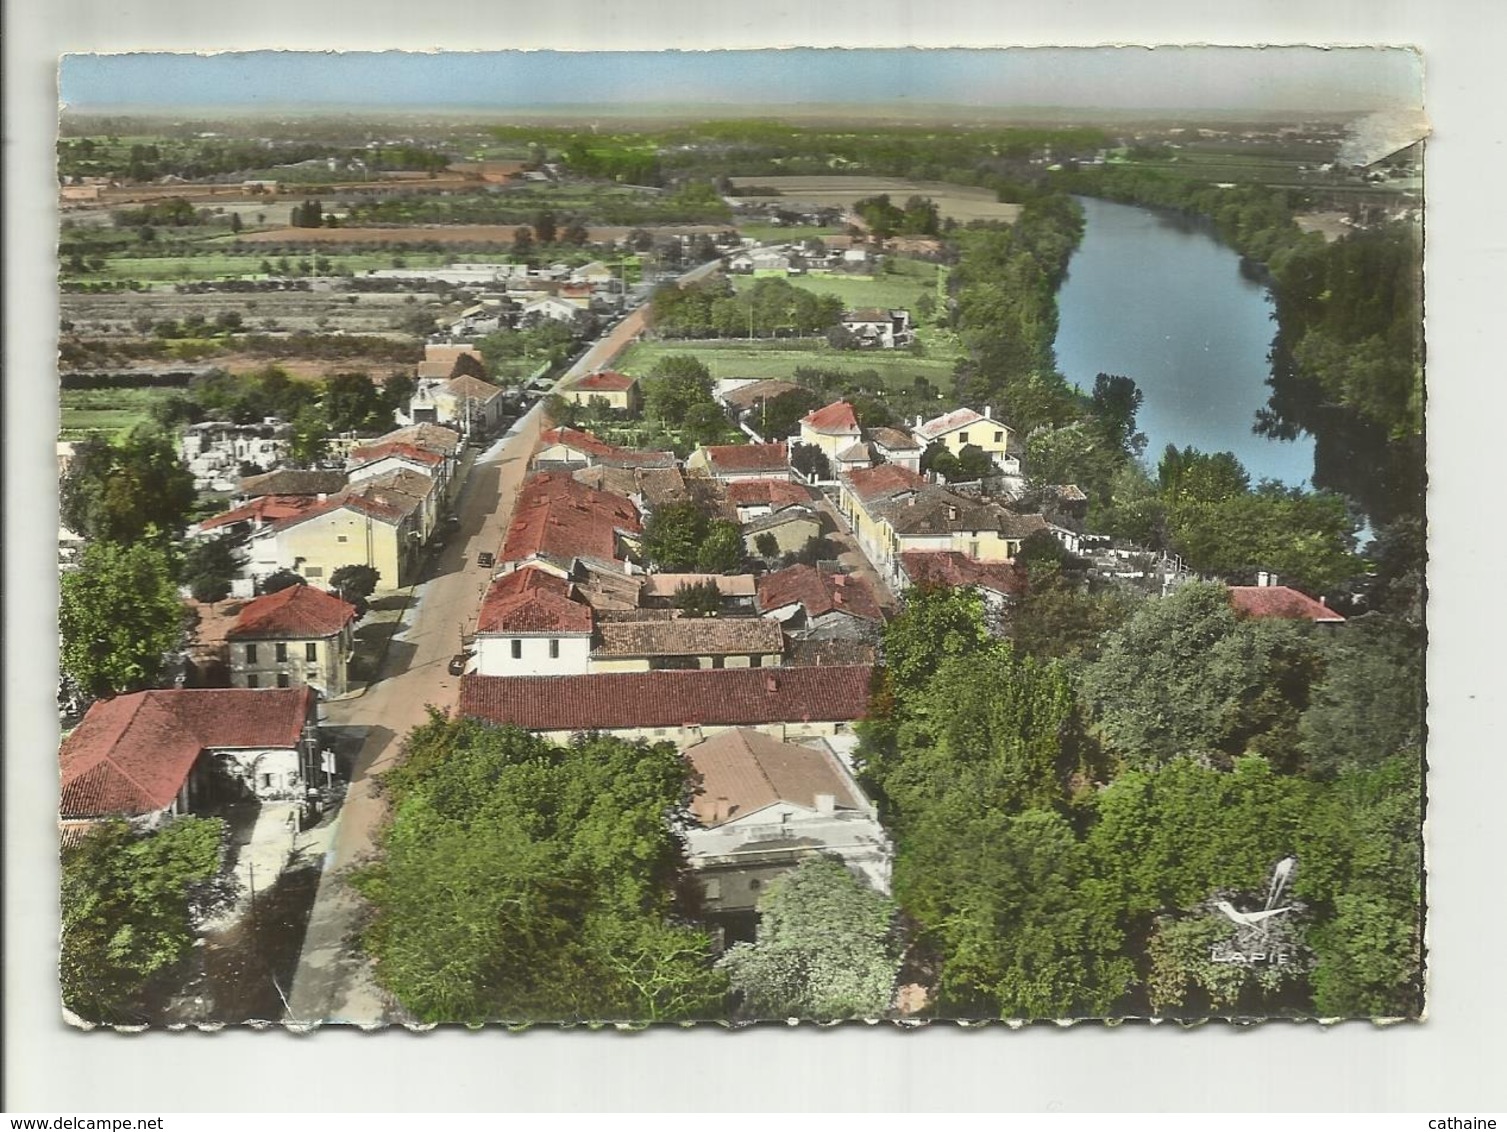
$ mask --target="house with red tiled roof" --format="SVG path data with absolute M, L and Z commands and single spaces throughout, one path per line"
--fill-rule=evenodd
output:
M 982 450 L 1002 472 L 1014 474 L 1020 473 L 1019 460 L 1010 453 L 1016 446 L 1014 432 L 1003 421 L 993 418 L 991 406 L 985 406 L 982 414 L 966 407 L 954 410 L 925 422 L 917 417 L 913 431 L 915 437 L 925 448 L 935 443 L 943 445 L 956 457 L 966 447 L 973 446 Z
M 576 674 L 588 672 L 593 626 L 593 609 L 575 596 L 572 582 L 537 566 L 527 566 L 493 579 L 482 602 L 475 635 L 475 671 L 486 676 L 530 676 Z
M 599 621 L 590 658 L 589 672 L 645 672 L 666 669 L 702 669 L 777 668 L 782 664 L 785 642 L 779 625 L 755 617 L 686 617 L 675 614 L 665 617 Z
M 499 567 L 506 569 L 535 562 L 548 564 L 563 577 L 577 558 L 620 564 L 637 555 L 643 529 L 637 507 L 627 498 L 591 488 L 564 472 L 537 473 L 524 482 L 498 558 Z
M 505 678 L 470 675 L 461 678 L 459 713 L 494 723 L 515 725 L 561 742 L 580 732 L 603 732 L 626 738 L 673 742 L 682 747 L 731 728 L 748 727 L 779 738 L 804 738 L 847 733 L 867 709 L 872 668 L 867 665 L 773 669 L 669 670 L 577 676 Z
M 468 373 L 454 374 L 455 362 L 420 362 L 419 380 L 407 406 L 407 419 L 414 424 L 427 423 L 437 426 L 450 426 L 468 435 L 473 433 L 490 434 L 499 426 L 506 403 L 505 390 Z M 425 374 L 426 366 L 433 366 L 437 372 Z
M 434 481 L 415 472 L 391 472 L 355 483 L 339 493 L 293 517 L 270 525 L 254 535 L 248 547 L 250 574 L 259 578 L 286 568 L 321 586 L 341 565 L 370 565 L 378 570 L 383 588 L 400 588 L 409 584 L 417 567 L 420 552 L 433 523 Z
M 638 378 L 611 371 L 599 371 L 580 376 L 561 386 L 558 394 L 567 401 L 582 406 L 588 406 L 595 402 L 608 409 L 625 413 L 637 411 L 640 403 Z
M 1026 590 L 1026 574 L 1013 563 L 979 561 L 957 551 L 926 552 L 911 551 L 899 555 L 904 584 L 908 587 L 927 587 L 940 586 L 977 588 L 991 608 L 997 611 L 1022 597 Z
M 747 522 L 787 506 L 812 504 L 815 498 L 810 488 L 798 482 L 779 480 L 748 480 L 728 484 L 726 488 L 727 501 L 735 508 L 739 522 Z
M 884 615 L 872 585 L 861 576 L 827 571 L 812 565 L 797 565 L 763 575 L 759 580 L 757 606 L 760 616 L 779 623 L 791 636 L 806 639 L 876 640 L 884 621 Z
M 1276 584 L 1275 580 L 1263 575 L 1258 586 L 1229 586 L 1230 601 L 1238 616 L 1252 618 L 1272 618 L 1311 622 L 1321 624 L 1343 624 L 1346 619 L 1319 601 L 1291 587 Z
M 787 480 L 792 478 L 787 443 L 780 442 L 757 444 L 699 446 L 686 461 L 686 471 L 709 476 L 725 483 L 764 479 Z
M 197 535 L 243 539 L 266 527 L 298 516 L 318 505 L 322 497 L 314 495 L 260 495 L 241 505 L 201 521 L 189 533 Z
M 234 687 L 247 688 L 309 686 L 328 699 L 346 694 L 349 684 L 349 664 L 354 651 L 353 628 L 357 615 L 356 607 L 333 594 L 313 586 L 294 585 L 245 603 L 226 634 L 231 682 Z
M 1041 514 L 1020 514 L 997 502 L 968 495 L 926 482 L 912 472 L 887 464 L 849 474 L 843 481 L 838 502 L 866 556 L 889 584 L 902 587 L 908 583 L 900 558 L 909 552 L 956 552 L 979 563 L 1012 562 L 1024 540 L 1032 534 L 1051 530 Z
M 61 790 L 60 819 L 74 821 L 120 817 L 154 820 L 202 810 L 206 806 L 243 800 L 302 799 L 313 760 L 317 758 L 317 695 L 308 687 L 281 689 L 159 689 L 122 695 L 93 704 L 77 727 L 65 737 L 60 750 Z
M 753 939 L 757 902 L 771 881 L 813 855 L 834 855 L 878 892 L 889 892 L 891 856 L 889 839 L 879 821 L 877 811 L 846 766 L 824 741 L 784 742 L 753 729 L 727 730 L 690 747 L 683 753 L 699 784 L 690 806 L 696 825 L 686 832 L 689 859 L 703 890 L 707 912 L 724 928 L 726 942 Z
M 839 401 L 814 410 L 799 421 L 799 437 L 801 443 L 817 447 L 830 460 L 835 461 L 839 453 L 862 441 L 862 432 L 853 407 L 848 401 Z
M 670 452 L 623 448 L 604 441 L 589 431 L 563 426 L 542 432 L 533 460 L 535 466 L 580 464 L 621 468 L 667 469 L 675 466 L 675 455 Z
M 269 496 L 292 497 L 298 496 L 322 499 L 341 490 L 347 483 L 345 472 L 322 469 L 303 469 L 281 468 L 273 471 L 243 478 L 239 482 L 235 503 L 245 503 L 259 497 Z
M 876 455 L 882 462 L 897 465 L 916 473 L 920 472 L 920 460 L 925 448 L 905 430 L 886 427 L 877 427 L 869 431 L 869 441 Z

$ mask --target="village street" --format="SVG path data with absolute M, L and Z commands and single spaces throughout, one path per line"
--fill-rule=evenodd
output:
M 349 885 L 350 868 L 371 856 L 376 833 L 385 817 L 385 803 L 375 792 L 373 777 L 395 764 L 404 734 L 427 718 L 427 706 L 454 708 L 460 679 L 447 673 L 448 660 L 459 651 L 461 631 L 470 631 L 490 572 L 475 564 L 479 551 L 496 552 L 505 534 L 540 428 L 541 411 L 537 406 L 474 465 L 458 501 L 459 529 L 436 555 L 427 579 L 413 590 L 413 604 L 404 616 L 405 628 L 390 642 L 380 675 L 363 694 L 326 704 L 323 722 L 334 727 L 366 729 L 366 739 L 359 752 L 311 915 L 290 998 L 290 1021 L 336 1021 L 370 1026 L 389 1020 L 387 1007 L 355 942 L 364 904 Z
M 394 766 L 405 734 L 426 719 L 429 704 L 446 711 L 455 706 L 460 681 L 446 668 L 474 623 L 490 572 L 476 565 L 477 553 L 498 551 L 511 521 L 518 494 L 542 429 L 542 404 L 538 404 L 472 466 L 455 509 L 461 523 L 447 545 L 436 553 L 423 582 L 414 587 L 402 628 L 388 644 L 379 675 L 364 693 L 326 704 L 322 722 L 333 728 L 364 730 L 365 738 L 355 762 L 333 842 L 326 858 L 293 983 L 288 1020 L 295 1023 L 332 1022 L 371 1026 L 397 1020 L 373 978 L 356 939 L 365 905 L 348 880 L 352 868 L 371 857 L 387 805 L 377 794 L 373 777 Z M 562 375 L 557 385 L 606 366 L 646 328 L 649 307 L 643 306 L 629 314 L 599 339 Z M 682 276 L 681 284 L 704 278 L 721 266 L 716 260 Z

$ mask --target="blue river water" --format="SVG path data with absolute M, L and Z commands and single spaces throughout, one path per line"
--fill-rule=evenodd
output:
M 1268 353 L 1276 330 L 1271 297 L 1265 285 L 1242 273 L 1240 257 L 1203 223 L 1152 210 L 1089 198 L 1079 198 L 1086 212 L 1086 229 L 1059 294 L 1059 329 L 1055 344 L 1058 367 L 1071 383 L 1089 392 L 1099 372 L 1131 376 L 1144 395 L 1137 428 L 1148 436 L 1146 458 L 1153 470 L 1167 444 L 1234 453 L 1250 473 L 1252 484 L 1269 477 L 1293 486 L 1306 485 L 1313 474 L 1313 440 L 1304 434 L 1292 442 L 1267 439 L 1252 432 L 1256 413 L 1267 401 Z

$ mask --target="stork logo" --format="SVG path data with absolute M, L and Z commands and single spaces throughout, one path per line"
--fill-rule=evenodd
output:
M 1285 933 L 1276 929 L 1286 922 L 1283 918 L 1294 910 L 1291 904 L 1282 904 L 1297 864 L 1295 857 L 1288 856 L 1275 865 L 1264 904 L 1261 908 L 1247 911 L 1236 908 L 1229 899 L 1221 899 L 1214 902 L 1214 907 L 1232 922 L 1235 930 L 1230 941 L 1212 946 L 1210 959 L 1216 963 L 1247 965 L 1285 965 L 1293 961 L 1294 957 Z

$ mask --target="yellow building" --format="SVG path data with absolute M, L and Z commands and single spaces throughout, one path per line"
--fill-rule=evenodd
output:
M 838 455 L 860 441 L 863 436 L 852 405 L 844 400 L 827 405 L 810 413 L 799 422 L 801 443 L 814 446 L 820 449 L 829 461 L 836 462 Z
M 312 582 L 324 583 L 338 567 L 349 564 L 368 565 L 378 569 L 381 589 L 407 586 L 415 574 L 423 541 L 423 500 L 381 487 L 370 481 L 348 489 L 301 515 L 267 528 L 252 540 L 271 539 L 271 555 L 259 554 L 253 557 L 274 562 L 277 568 L 291 569 Z
M 589 406 L 595 401 L 608 409 L 621 412 L 635 412 L 639 406 L 639 392 L 637 379 L 624 374 L 608 371 L 601 371 L 579 377 L 561 386 L 558 394 L 567 401 L 582 406 Z
M 918 421 L 914 429 L 915 436 L 924 447 L 940 442 L 955 456 L 970 445 L 978 447 L 991 457 L 997 465 L 1004 466 L 1013 447 L 1014 433 L 1004 422 L 993 418 L 991 408 L 987 405 L 981 414 L 969 408 L 962 408 L 925 422 Z

